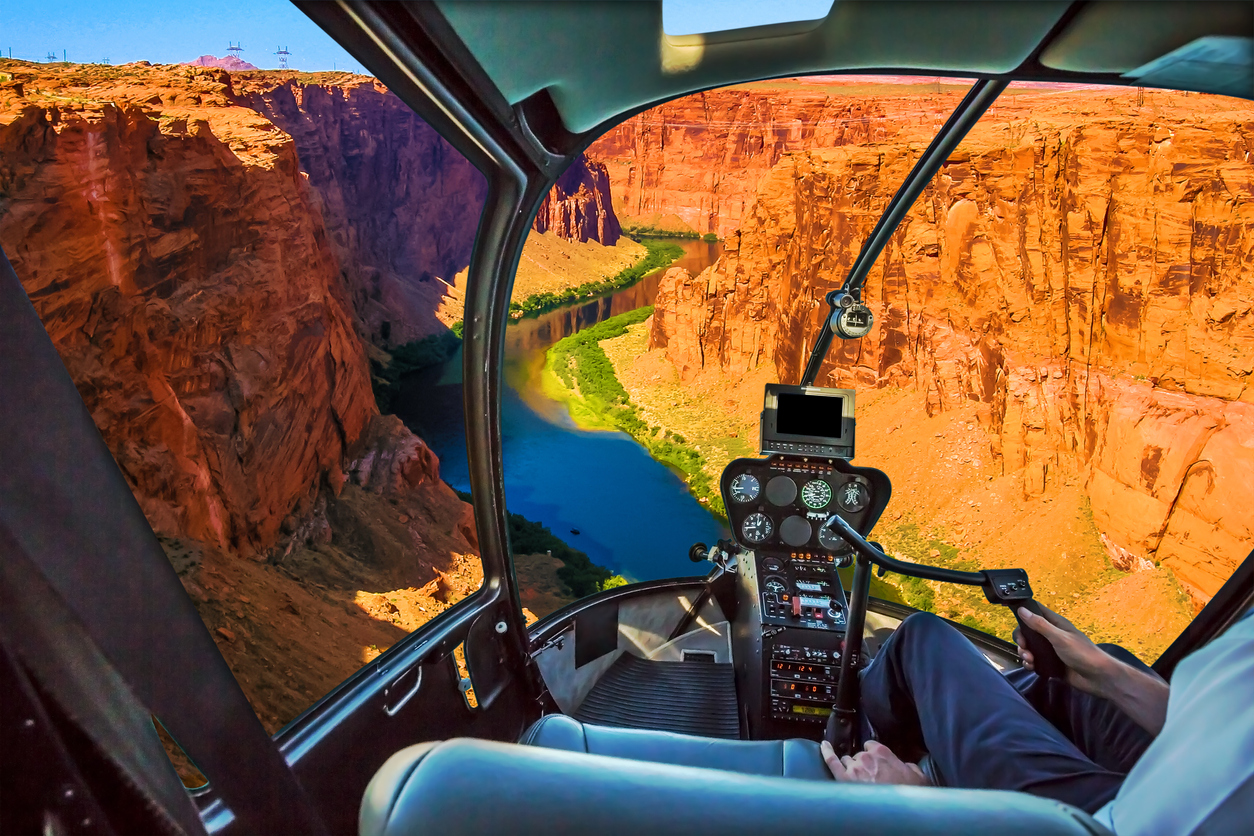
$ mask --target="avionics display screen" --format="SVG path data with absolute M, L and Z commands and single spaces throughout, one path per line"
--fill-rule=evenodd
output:
M 779 393 L 778 398 L 778 411 L 776 431 L 782 434 L 834 438 L 841 438 L 842 432 L 843 398 L 835 396 L 811 396 L 789 393 Z

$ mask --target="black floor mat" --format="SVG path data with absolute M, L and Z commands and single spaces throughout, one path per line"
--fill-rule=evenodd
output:
M 600 679 L 574 714 L 575 719 L 588 723 L 621 727 L 661 730 L 719 738 L 739 739 L 739 727 L 733 665 L 700 661 L 670 662 L 649 661 L 624 653 Z

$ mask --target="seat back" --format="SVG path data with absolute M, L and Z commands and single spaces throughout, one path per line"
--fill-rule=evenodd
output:
M 793 836 L 798 833 L 851 834 L 875 833 L 879 836 L 968 836 L 973 833 L 1024 836 L 1091 836 L 1109 833 L 1084 813 L 1061 803 L 1013 792 L 837 784 L 738 774 L 725 771 L 651 763 L 482 740 L 458 739 L 410 746 L 391 757 L 372 780 L 364 796 L 359 823 L 361 836 L 411 836 L 434 833 L 451 836 L 491 833 L 544 836 L 560 833 L 594 833 L 600 836 L 639 834 Z

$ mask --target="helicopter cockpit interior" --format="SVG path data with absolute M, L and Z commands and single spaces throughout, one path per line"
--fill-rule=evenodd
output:
M 177 65 L 165 81 L 208 85 L 187 94 L 151 93 L 121 107 L 0 77 L 0 169 L 0 221 L 15 219 L 0 264 L 0 824 L 4 833 L 345 834 L 757 833 L 1022 834 L 1110 836 L 1092 816 L 1068 804 L 1022 793 L 934 786 L 868 786 L 833 781 L 820 744 L 848 756 L 866 743 L 859 678 L 915 606 L 877 595 L 883 579 L 967 588 L 1018 629 L 1042 679 L 1066 675 L 1053 646 L 1022 621 L 1044 592 L 1018 563 L 943 565 L 905 559 L 884 536 L 899 472 L 864 465 L 867 439 L 893 431 L 865 419 L 877 384 L 830 386 L 833 355 L 879 332 L 867 281 L 878 262 L 909 258 L 892 237 L 965 138 L 1013 83 L 1195 91 L 1254 101 L 1253 14 L 1248 2 L 1049 0 L 1018 3 L 836 0 L 819 18 L 692 35 L 667 35 L 660 2 L 312 2 L 292 4 L 367 71 L 350 82 L 285 76 L 275 87 L 210 66 Z M 932 139 L 907 144 L 903 174 L 854 242 L 847 271 L 797 307 L 806 326 L 780 330 L 797 366 L 763 384 L 756 442 L 739 436 L 717 483 L 728 537 L 698 536 L 672 577 L 594 584 L 530 618 L 520 560 L 519 548 L 504 475 L 507 329 L 522 316 L 510 307 L 525 242 L 549 192 L 594 141 L 625 121 L 681 97 L 768 80 L 865 73 L 962 81 L 961 93 L 912 118 Z M 356 163 L 387 142 L 366 128 L 326 132 L 372 180 L 352 197 L 309 196 L 317 184 L 292 150 L 315 129 L 296 107 L 325 94 L 341 110 L 367 111 L 352 95 L 379 93 L 466 161 L 466 177 L 421 185 L 462 199 L 468 262 L 453 265 L 439 293 L 456 301 L 456 370 L 467 492 L 439 483 L 443 498 L 464 511 L 447 536 L 483 570 L 455 596 L 456 563 L 392 586 L 440 606 L 404 631 L 397 602 L 360 586 L 333 600 L 333 573 L 311 575 L 311 596 L 286 595 L 259 617 L 298 624 L 288 647 L 315 648 L 343 617 L 373 618 L 379 639 L 341 642 L 353 666 L 319 694 L 290 684 L 293 666 L 247 634 L 238 589 L 190 583 L 152 521 L 193 517 L 258 572 L 296 574 L 280 564 L 298 538 L 332 540 L 327 501 L 393 467 L 381 480 L 440 483 L 426 446 L 353 457 L 379 414 L 375 349 L 356 344 L 402 326 L 344 314 L 343 323 L 272 320 L 291 340 L 288 362 L 309 385 L 285 401 L 335 400 L 355 362 L 368 408 L 354 425 L 337 399 L 320 426 L 333 455 L 294 442 L 273 454 L 308 464 L 309 477 L 280 509 L 258 500 L 169 511 L 135 496 L 139 481 L 180 500 L 244 472 L 240 423 L 285 441 L 300 417 L 253 416 L 254 391 L 205 392 L 240 370 L 278 365 L 278 356 L 242 343 L 215 352 L 203 371 L 180 353 L 260 277 L 238 275 L 211 316 L 167 324 L 177 280 L 161 278 L 173 251 L 225 242 L 223 263 L 289 248 L 275 206 L 365 203 L 389 179 L 406 182 L 413 159 L 374 169 Z M 200 233 L 170 232 L 171 217 L 203 219 L 197 200 L 132 200 L 124 210 L 97 201 L 126 178 L 97 176 L 95 143 L 139 136 L 126 161 L 162 161 L 175 141 L 198 142 L 185 173 L 150 180 L 216 189 L 205 159 L 290 175 L 285 192 L 225 188 L 234 213 L 256 204 L 275 214 L 247 220 L 237 241 L 211 221 Z M 149 259 L 134 318 L 102 351 L 131 363 L 146 341 L 166 340 L 183 385 L 169 386 L 149 362 L 134 359 L 134 392 L 96 375 L 98 358 L 70 369 L 54 340 L 87 345 L 119 296 L 136 290 L 112 272 L 123 261 L 108 229 L 142 216 L 149 225 L 126 246 Z M 82 192 L 82 215 L 109 245 L 64 244 L 107 280 L 61 319 L 41 317 L 43 303 L 67 284 L 45 270 L 36 289 L 22 283 L 45 262 L 35 242 L 66 219 L 38 214 Z M 1254 552 L 1199 602 L 1152 667 L 1168 681 L 1180 660 L 1219 636 L 1254 602 Z M 157 437 L 154 450 L 104 437 L 88 400 L 110 396 Z M 377 309 L 391 277 L 370 268 L 373 291 L 293 292 L 292 308 Z M 1016 644 L 954 616 L 949 622 L 1000 673 L 1022 667 Z M 426 240 L 390 205 L 381 213 L 402 257 L 452 246 L 440 215 Z M 70 120 L 83 121 L 82 155 L 48 186 L 35 175 Z M 227 104 L 248 135 L 234 147 L 183 109 Z M 318 226 L 307 262 L 322 269 L 357 231 Z M 376 495 L 365 508 L 413 544 L 411 511 Z M 287 716 L 261 716 L 249 699 L 264 686 L 302 700 Z M 271 526 L 265 550 L 231 527 L 230 516 Z M 1181 294 L 1204 280 L 1172 267 L 1164 285 Z M 1245 311 L 1206 311 L 1214 328 L 1239 329 Z M 246 656 L 271 678 L 246 683 L 231 666 Z M 782 287 L 807 267 L 789 263 L 761 280 Z M 206 622 L 202 610 L 217 595 L 233 621 Z M 197 419 L 228 440 L 207 455 Z M 1156 123 L 1139 133 L 1168 148 L 1172 133 Z M 261 470 L 236 479 L 251 491 L 277 475 Z M 1012 227 L 1013 195 L 987 214 Z M 1214 358 L 1183 337 L 1166 351 Z M 267 284 L 250 318 L 278 305 Z M 650 526 L 625 503 L 603 512 Z M 1226 202 L 1249 228 L 1246 195 Z M 1216 154 L 1229 164 L 1250 152 L 1234 144 Z M 295 286 L 306 266 L 271 272 Z M 146 64 L 87 73 L 148 73 Z M 1245 386 L 1225 402 L 1248 406 Z M 1008 154 L 1022 170 L 1038 163 Z

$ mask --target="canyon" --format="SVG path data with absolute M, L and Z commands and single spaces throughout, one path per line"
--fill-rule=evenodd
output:
M 1249 163 L 1254 112 L 1245 101 L 1178 93 L 1028 88 L 1004 97 L 967 137 L 912 208 L 869 275 L 863 296 L 877 317 L 874 331 L 861 341 L 836 342 L 816 382 L 823 385 L 910 390 L 929 417 L 948 413 L 978 420 L 999 474 L 1013 474 L 1021 500 L 1052 496 L 1069 484 L 1080 484 L 1110 561 L 1125 571 L 1167 566 L 1198 607 L 1210 598 L 1245 557 L 1254 536 L 1244 500 L 1254 485 L 1254 350 L 1251 265 L 1254 260 L 1254 172 Z M 649 340 L 690 389 L 710 377 L 734 381 L 766 365 L 778 381 L 796 382 L 827 310 L 824 295 L 841 284 L 868 233 L 929 138 L 931 126 L 907 124 L 872 142 L 787 152 L 761 179 L 718 263 L 698 276 L 672 270 L 662 280 Z M 706 106 L 697 96 L 667 105 L 682 114 Z M 715 134 L 706 155 L 722 153 L 728 138 Z M 740 405 L 746 419 L 760 407 L 753 401 Z M 678 154 L 697 157 L 691 137 Z
M 486 193 L 484 177 L 395 96 L 371 78 L 339 73 L 230 72 L 204 66 L 44 65 L 0 60 L 0 241 L 123 474 L 262 720 L 273 731 L 408 631 L 479 587 L 482 576 L 471 508 L 440 480 L 436 455 L 393 416 L 380 416 L 372 391 L 369 358 L 397 345 L 445 330 L 462 316 L 452 298 L 454 277 L 466 270 Z M 596 247 L 619 236 L 601 169 L 580 160 L 546 202 L 544 258 L 567 262 L 559 246 Z M 632 248 L 615 247 L 605 270 L 632 259 Z M 339 631 L 319 645 L 317 624 Z
M 966 88 L 956 80 L 936 80 L 911 85 L 882 83 L 882 78 L 840 79 L 817 77 L 745 84 L 700 93 L 664 103 L 625 120 L 592 143 L 586 153 L 589 159 L 607 169 L 615 211 L 623 224 L 685 234 L 715 234 L 722 239 L 736 230 L 754 202 L 757 184 L 787 153 L 821 147 L 852 146 L 885 141 L 908 129 L 925 144 L 963 96 Z

